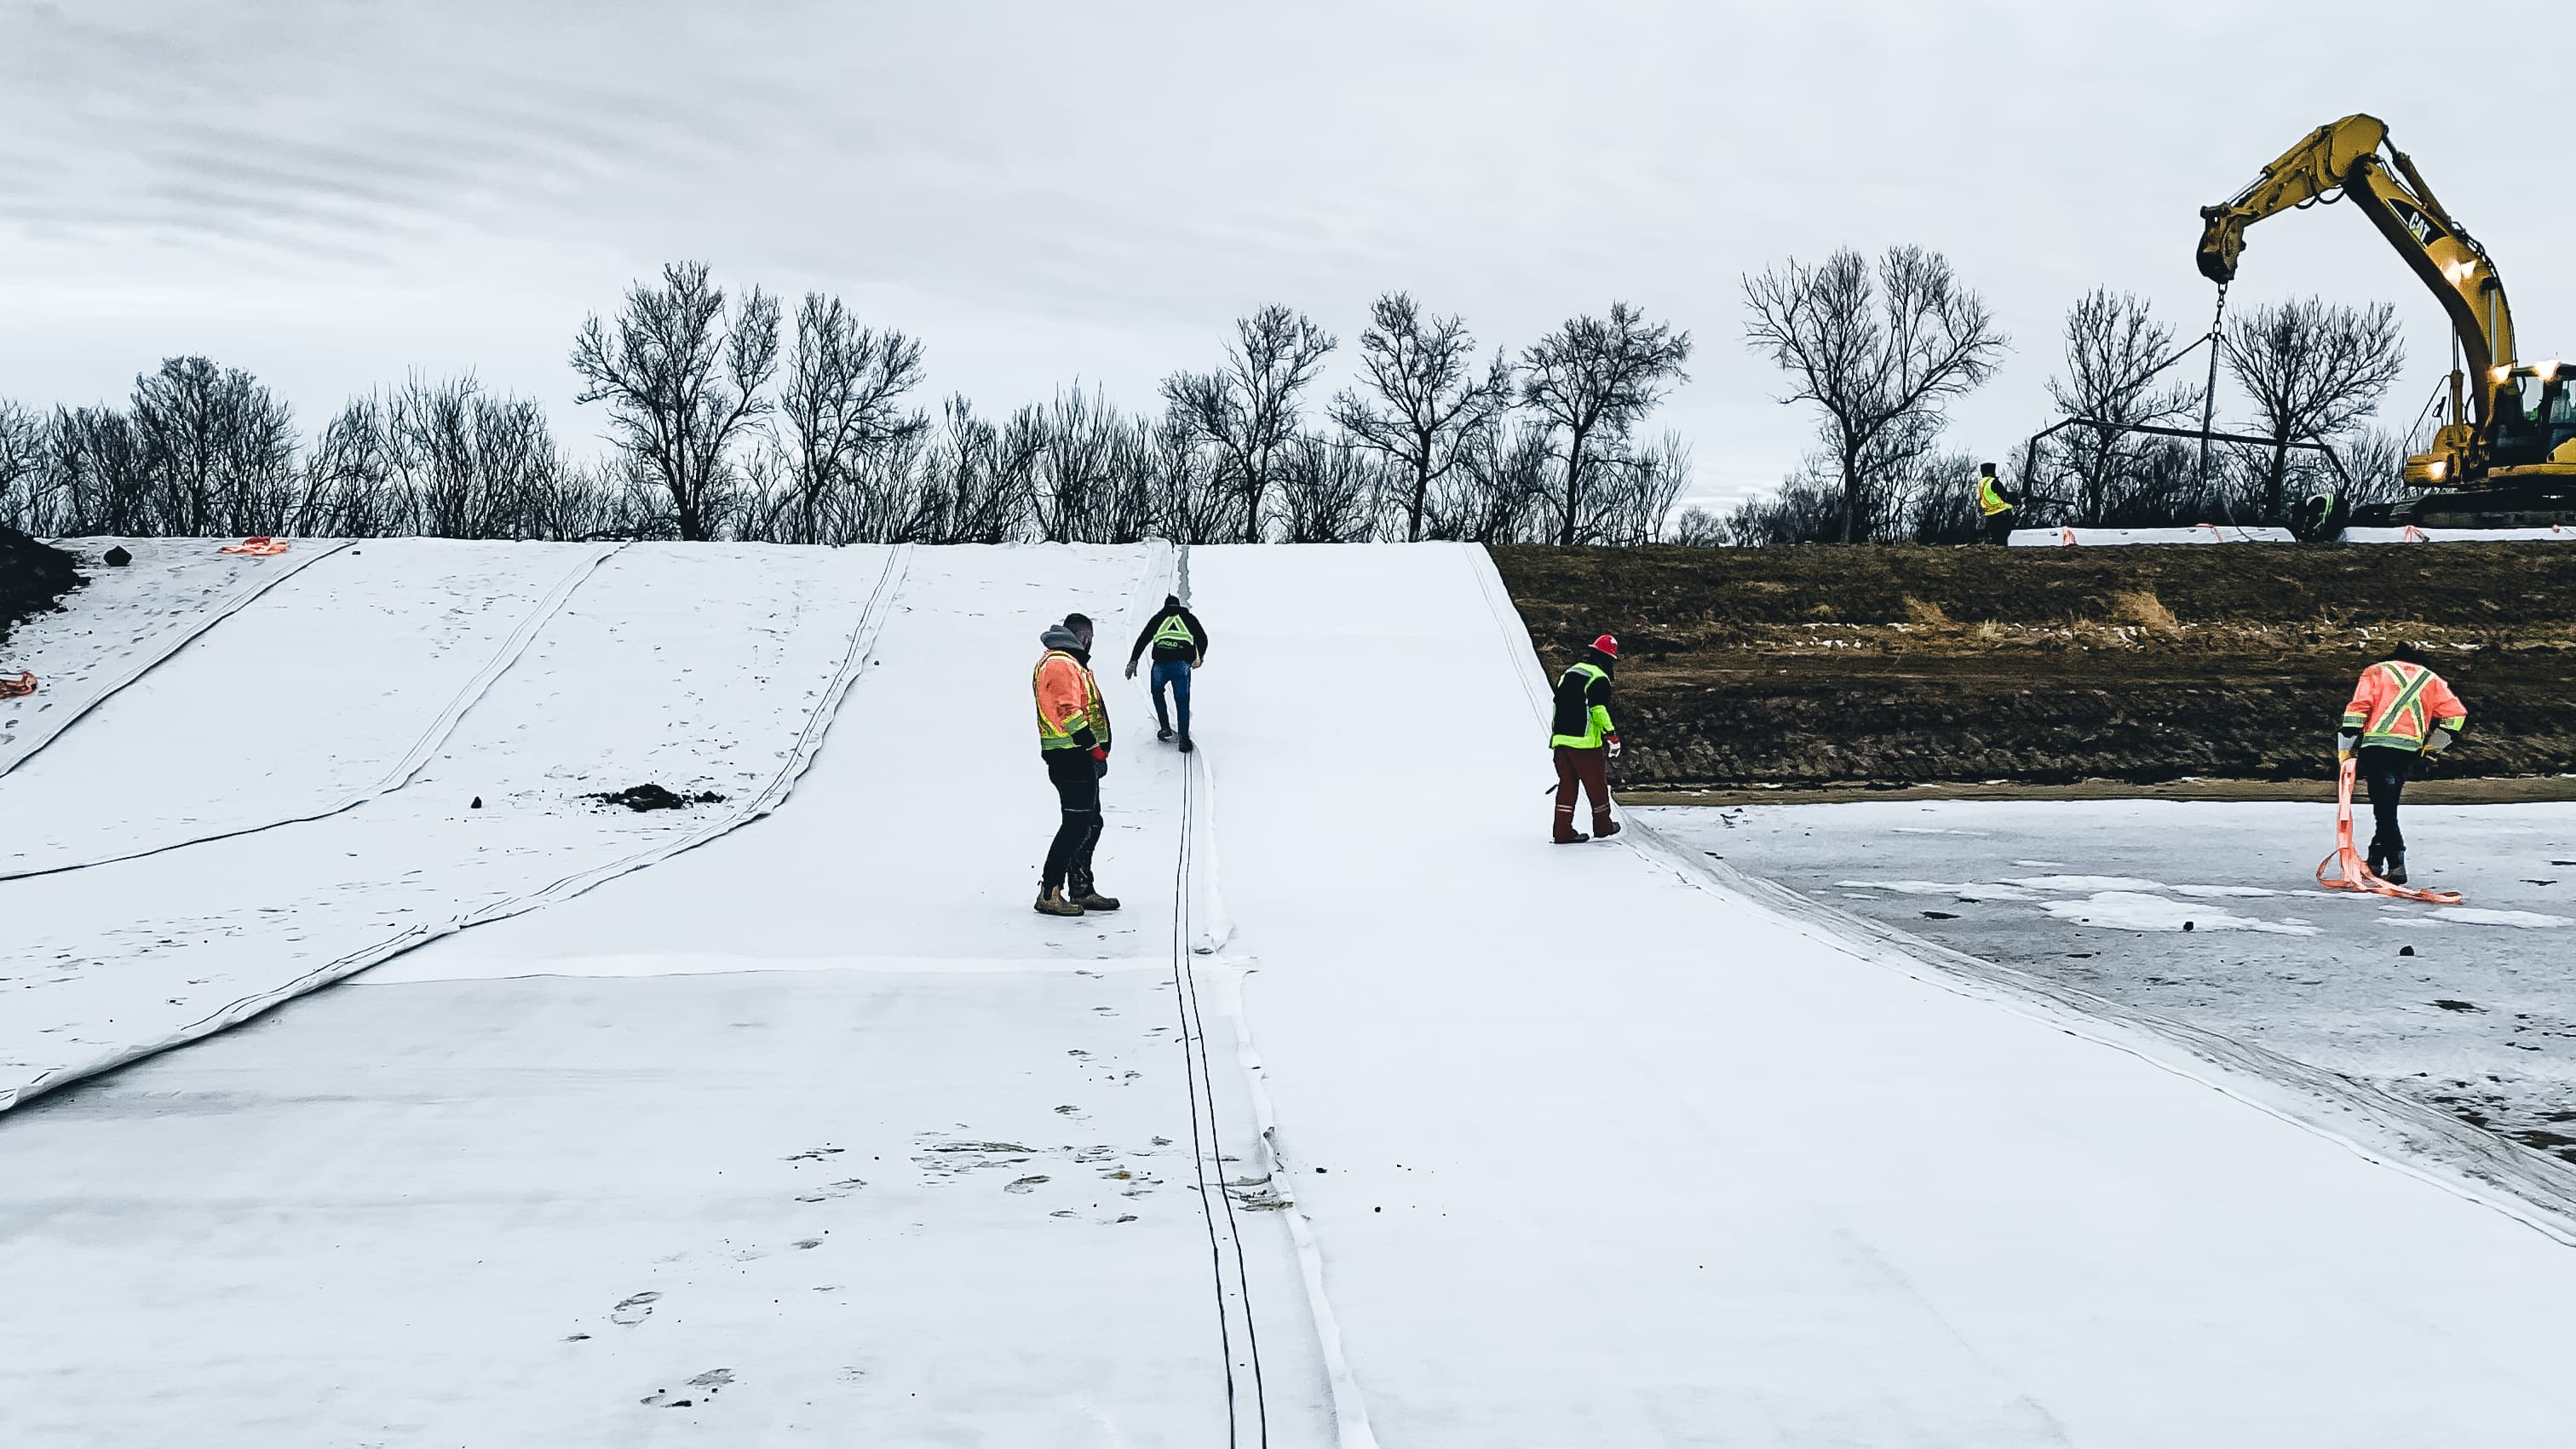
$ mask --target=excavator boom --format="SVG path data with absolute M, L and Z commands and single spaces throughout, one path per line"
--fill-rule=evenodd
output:
M 2434 450 L 2408 460 L 2406 478 L 2417 485 L 2491 490 L 2510 484 L 2551 500 L 2576 490 L 2576 398 L 2555 362 L 2518 366 L 2513 320 L 2503 284 L 2490 257 L 2441 204 L 2409 157 L 2388 144 L 2387 125 L 2375 117 L 2359 113 L 2321 127 L 2277 158 L 2231 201 L 2202 209 L 2204 229 L 2195 258 L 2202 273 L 2224 287 L 2236 277 L 2248 227 L 2285 210 L 2349 200 L 2374 226 L 2442 304 L 2461 347 L 2462 374 L 2454 374 L 2450 420 L 2435 437 Z M 2541 394 L 2537 410 L 2526 408 L 2527 387 Z
M 2319 128 L 2264 169 L 2255 181 L 2230 202 L 2202 209 L 2205 227 L 2196 258 L 2202 274 L 2223 285 L 2234 280 L 2248 227 L 2284 210 L 2338 200 L 2350 200 L 2376 227 L 2442 303 L 2462 344 L 2479 426 L 2485 427 L 2502 378 L 2495 371 L 2515 358 L 2511 313 L 2500 277 L 2484 251 L 2433 198 L 2410 159 L 2387 145 L 2387 126 L 2372 115 L 2352 115 Z

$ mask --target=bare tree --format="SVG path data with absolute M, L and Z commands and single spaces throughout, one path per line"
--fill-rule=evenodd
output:
M 1237 321 L 1237 343 L 1228 349 L 1225 367 L 1210 373 L 1173 373 L 1161 387 L 1172 416 L 1217 452 L 1220 473 L 1241 497 L 1237 507 L 1243 542 L 1259 542 L 1281 453 L 1298 434 L 1300 396 L 1337 342 L 1303 314 L 1276 303 Z
M 45 470 L 44 423 L 14 400 L 0 400 L 0 523 L 40 537 L 49 533 L 52 491 Z
M 2186 379 L 2158 386 L 2159 371 L 2169 359 L 2171 329 L 2153 319 L 2147 300 L 2097 287 L 2069 309 L 2064 326 L 2064 372 L 2048 382 L 2052 402 L 2065 415 L 2100 420 L 2098 425 L 2073 427 L 2051 439 L 2053 460 L 2077 480 L 2076 521 L 2089 526 L 2102 525 L 2119 497 L 2132 489 L 2139 466 L 2159 440 L 2132 430 L 2198 416 L 2201 392 Z
M 1370 446 L 1348 436 L 1333 438 L 1305 434 L 1294 440 L 1283 456 L 1280 476 L 1286 543 L 1335 543 L 1368 541 L 1374 533 L 1381 496 L 1388 486 L 1387 465 Z
M 1606 320 L 1580 315 L 1523 351 L 1521 398 L 1562 437 L 1558 542 L 1566 547 L 1598 538 L 1602 514 L 1595 493 L 1595 476 L 1604 460 L 1618 455 L 1632 429 L 1673 384 L 1688 380 L 1682 369 L 1693 347 L 1689 334 L 1648 322 L 1625 303 L 1613 302 Z
M 1132 430 L 1099 392 L 1087 395 L 1078 390 L 1059 393 L 1045 413 L 1042 444 L 1037 457 L 1037 516 L 1040 536 L 1050 542 L 1133 542 L 1150 523 L 1150 509 L 1140 489 L 1121 487 L 1120 465 L 1128 462 Z
M 44 468 L 55 513 L 48 531 L 60 535 L 138 535 L 164 531 L 151 502 L 143 448 L 129 417 L 111 407 L 57 408 L 46 429 Z
M 905 537 L 915 541 L 934 544 L 1011 542 L 1023 538 L 1032 513 L 1037 459 L 1044 442 L 1043 420 L 1035 406 L 1024 408 L 1001 426 L 977 416 L 967 398 L 954 396 L 945 405 L 942 435 L 926 456 Z
M 1379 296 L 1359 345 L 1374 404 L 1349 389 L 1337 395 L 1330 408 L 1334 421 L 1362 444 L 1378 452 L 1403 475 L 1404 540 L 1422 540 L 1432 489 L 1458 465 L 1462 440 L 1511 402 L 1512 370 L 1499 351 L 1480 375 L 1473 362 L 1474 341 L 1459 316 L 1425 317 L 1414 298 L 1400 290 Z
M 2295 442 L 2329 442 L 2371 416 L 2403 368 L 2404 352 L 2393 305 L 2382 302 L 2366 310 L 2327 304 L 2316 297 L 2254 308 L 2230 320 L 2222 337 L 2230 375 L 2251 398 L 2260 432 L 2272 442 L 2258 493 L 2262 523 L 2280 523 L 2288 518 L 2286 491 L 2290 445 Z
M 705 540 L 731 473 L 730 449 L 743 432 L 772 409 L 759 392 L 776 370 L 779 350 L 779 305 L 755 287 L 729 312 L 704 263 L 666 263 L 660 285 L 633 285 L 613 330 L 593 313 L 577 337 L 570 363 L 583 382 L 577 401 L 609 403 L 614 442 L 666 491 L 681 539 Z
M 1980 385 L 1991 376 L 2006 342 L 1982 296 L 1958 283 L 1945 257 L 1913 247 L 1892 247 L 1874 269 L 1856 250 L 1842 249 L 1812 269 L 1790 259 L 1780 268 L 1744 278 L 1748 344 L 1791 374 L 1794 387 L 1783 403 L 1813 402 L 1824 411 L 1822 435 L 1838 466 L 1844 542 L 1864 538 L 1879 510 L 1884 477 L 1870 472 L 1871 450 L 1885 432 L 1905 419 L 1938 415 L 1943 403 Z
M 1685 509 L 1671 525 L 1664 541 L 1678 546 L 1711 548 L 1728 546 L 1733 541 L 1732 532 L 1724 518 L 1704 508 L 1695 505 Z
M 303 486 L 293 530 L 306 536 L 373 537 L 404 532 L 408 525 L 407 510 L 394 485 L 393 436 L 383 396 L 373 393 L 352 399 L 323 425 L 303 465 Z
M 1157 532 L 1176 543 L 1211 544 L 1241 537 L 1245 528 L 1238 516 L 1243 495 L 1229 486 L 1212 449 L 1204 445 L 1197 430 L 1185 419 L 1168 413 L 1162 421 L 1151 425 L 1140 451 Z
M 284 530 L 291 495 L 296 437 L 290 408 L 244 370 L 221 368 L 199 355 L 166 359 L 157 371 L 137 377 L 131 417 L 162 530 L 200 536 L 216 533 L 270 533 Z
M 788 542 L 820 543 L 828 502 L 857 477 L 868 458 L 928 428 L 926 416 L 901 408 L 902 398 L 922 380 L 921 344 L 898 331 L 863 328 L 838 298 L 808 292 L 798 310 L 778 408 L 786 436 L 784 466 L 793 494 L 795 528 L 783 531 Z
M 1677 432 L 1668 431 L 1658 440 L 1643 447 L 1623 450 L 1606 464 L 1602 486 L 1596 490 L 1601 502 L 1594 534 L 1602 543 L 1623 547 L 1643 545 L 1661 537 L 1672 506 L 1689 484 L 1693 468 L 1691 449 Z
M 1460 465 L 1435 489 L 1425 528 L 1431 538 L 1494 544 L 1538 542 L 1553 536 L 1547 525 L 1554 477 L 1555 429 L 1545 424 L 1508 424 L 1499 417 L 1470 432 L 1463 441 Z

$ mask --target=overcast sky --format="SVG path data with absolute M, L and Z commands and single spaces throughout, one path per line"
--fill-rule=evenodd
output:
M 660 0 L 436 5 L 270 0 L 255 5 L 0 1 L 0 395 L 37 405 L 116 399 L 164 355 L 195 351 L 260 374 L 314 426 L 349 394 L 417 371 L 464 372 L 547 401 L 572 446 L 592 452 L 600 420 L 573 405 L 565 355 L 577 324 L 667 258 L 705 259 L 725 285 L 828 291 L 925 341 L 931 385 L 996 411 L 1077 380 L 1147 408 L 1163 373 L 1216 361 L 1234 317 L 1271 300 L 1302 307 L 1351 346 L 1374 294 L 1400 287 L 1513 350 L 1567 316 L 1624 300 L 1694 333 L 1692 377 L 1658 417 L 1693 442 L 1705 499 L 1775 483 L 1809 446 L 1814 424 L 1742 342 L 1741 275 L 1785 258 L 1910 242 L 1941 250 L 1995 305 L 2014 343 L 2002 375 L 1956 413 L 1955 446 L 2000 456 L 2041 421 L 2065 306 L 2097 283 L 2146 294 L 2184 337 L 2205 329 L 2213 294 L 2191 265 L 2200 205 L 2225 199 L 2310 127 L 2359 109 L 2378 114 L 2501 267 L 2533 355 L 2576 346 L 2565 78 L 2576 9 L 2510 6 L 2493 31 L 2423 0 L 2161 0 L 2157 3 L 1401 3 L 975 3 L 713 6 Z M 2412 364 L 2385 411 L 2403 429 L 2449 364 L 2440 311 L 2357 213 L 2337 207 L 2283 217 L 2253 231 L 2232 305 L 2302 294 L 2399 304 Z

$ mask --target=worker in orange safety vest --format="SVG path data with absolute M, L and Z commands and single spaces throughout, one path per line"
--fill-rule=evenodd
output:
M 2367 862 L 2369 870 L 2392 884 L 2406 885 L 2405 843 L 2398 822 L 2399 799 L 2419 757 L 2433 760 L 2465 730 L 2466 711 L 2450 686 L 2428 667 L 2424 653 L 2414 644 L 2400 643 L 2387 659 L 2364 670 L 2342 716 L 2337 743 L 2338 760 L 2354 760 L 2358 777 L 2365 782 L 2375 821 Z
M 1040 635 L 1046 650 L 1032 673 L 1042 760 L 1059 797 L 1062 819 L 1046 855 L 1036 911 L 1050 915 L 1079 916 L 1088 911 L 1115 911 L 1119 900 L 1099 894 L 1093 876 L 1093 855 L 1102 827 L 1099 780 L 1106 773 L 1110 742 L 1109 719 L 1088 662 L 1093 633 L 1091 620 L 1076 612 Z

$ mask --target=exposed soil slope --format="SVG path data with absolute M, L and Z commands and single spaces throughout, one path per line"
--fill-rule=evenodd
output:
M 0 524 L 0 641 L 4 641 L 20 620 L 53 607 L 61 595 L 83 581 L 72 556 Z
M 2085 550 L 1895 547 L 1761 549 L 1494 549 L 1494 556 L 1552 674 L 1605 628 L 1621 636 L 1622 784 L 1640 787 L 1842 782 L 2168 780 L 2194 775 L 2297 780 L 2330 774 L 2332 728 L 2358 669 L 2400 638 L 2432 643 L 2472 715 L 2470 732 L 2440 771 L 2447 776 L 2541 775 L 2576 769 L 2576 546 L 2538 543 L 2410 546 L 2194 545 Z

